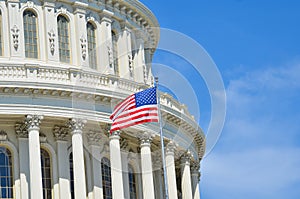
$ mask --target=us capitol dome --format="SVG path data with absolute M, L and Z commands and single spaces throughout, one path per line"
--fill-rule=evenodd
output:
M 88 0 L 84 1 L 64 0 L 35 0 L 31 1 L 17 0 L 1 0 L 0 5 L 0 158 L 0 198 L 5 199 L 111 199 L 164 199 L 165 195 L 159 128 L 155 123 L 141 124 L 108 134 L 111 122 L 109 117 L 115 106 L 129 95 L 153 86 L 153 76 L 151 70 L 151 61 L 159 40 L 159 24 L 150 10 L 137 0 Z M 160 98 L 162 116 L 164 123 L 163 132 L 164 138 L 168 195 L 170 199 L 199 199 L 199 166 L 205 150 L 205 138 L 201 129 L 188 112 L 186 107 L 169 95 L 161 93 Z

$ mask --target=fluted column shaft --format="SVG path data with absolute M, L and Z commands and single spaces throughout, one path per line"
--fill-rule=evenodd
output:
M 141 162 L 142 174 L 143 194 L 143 198 L 146 199 L 153 199 L 155 198 L 154 193 L 153 174 L 152 169 L 151 150 L 151 141 L 152 139 L 150 134 L 146 134 L 146 133 L 140 138 L 141 142 Z
M 39 136 L 39 132 L 40 128 L 39 127 L 40 123 L 43 118 L 42 116 L 34 115 L 27 115 L 26 117 L 25 124 L 26 122 L 29 138 L 29 154 L 30 176 L 30 198 L 33 199 L 39 199 L 43 198 L 42 178 L 41 167 L 40 143 Z
M 122 166 L 121 156 L 119 138 L 120 140 L 120 132 L 118 131 L 116 131 L 112 133 L 109 138 L 111 140 L 109 141 L 110 147 L 110 156 L 111 168 L 112 188 L 112 193 L 113 199 L 123 199 L 124 197 L 123 185 Z
M 190 167 L 190 161 L 191 157 L 190 154 L 186 154 L 182 157 L 181 162 L 181 173 L 182 177 L 181 181 L 182 195 L 182 199 L 191 199 L 193 197 L 192 192 L 191 178 Z
M 177 199 L 178 198 L 177 193 L 176 176 L 175 165 L 174 156 L 175 144 L 171 142 L 170 142 L 166 148 L 166 154 L 165 159 L 166 157 L 166 170 L 167 174 L 168 190 L 168 194 L 170 199 L 175 198 Z
M 72 138 L 72 142 L 73 162 L 74 182 L 74 189 L 75 199 L 82 199 L 86 198 L 86 183 L 85 172 L 84 161 L 83 146 L 82 135 L 83 131 L 82 131 L 86 122 L 85 120 L 77 119 L 70 119 L 69 124 L 70 129 L 71 129 Z

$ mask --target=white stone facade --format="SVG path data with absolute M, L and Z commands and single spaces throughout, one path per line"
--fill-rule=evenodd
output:
M 94 0 L 84 1 L 62 0 L 37 0 L 31 1 L 7 0 L 0 2 L 1 19 L 0 38 L 1 47 L 0 56 L 0 163 L 1 177 L 0 198 L 33 199 L 85 199 L 101 199 L 164 198 L 159 131 L 157 124 L 137 125 L 109 135 L 109 117 L 114 106 L 127 96 L 153 85 L 153 77 L 151 71 L 151 59 L 159 39 L 158 22 L 151 12 L 137 0 Z M 160 99 L 164 123 L 164 139 L 166 147 L 167 177 L 169 198 L 200 199 L 198 186 L 200 177 L 199 166 L 205 150 L 205 139 L 202 131 L 184 106 L 167 94 L 161 94 Z

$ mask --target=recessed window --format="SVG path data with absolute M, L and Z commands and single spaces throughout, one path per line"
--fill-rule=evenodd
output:
M 61 62 L 70 63 L 70 47 L 69 42 L 69 22 L 67 18 L 61 15 L 59 15 L 57 19 L 58 31 L 59 52 L 59 57 Z
M 75 198 L 74 193 L 74 175 L 73 171 L 74 173 L 73 164 L 73 157 L 72 153 L 70 153 L 69 158 L 70 175 L 70 186 L 71 198 L 73 199 Z
M 130 165 L 128 165 L 128 171 L 129 183 L 130 195 L 130 199 L 137 199 L 136 183 L 136 180 L 134 171 L 132 166 Z
M 51 172 L 51 161 L 49 153 L 44 149 L 41 149 L 41 162 L 42 176 L 43 194 L 43 198 L 46 199 L 51 199 L 52 197 L 52 193 Z
M 101 163 L 102 172 L 102 176 L 103 194 L 103 198 L 106 199 L 112 199 L 112 193 L 111 176 L 111 168 L 109 159 L 105 158 L 102 158 Z
M 95 69 L 97 68 L 96 47 L 96 30 L 95 26 L 91 23 L 87 23 L 87 33 L 88 47 L 89 63 L 89 67 Z
M 32 11 L 28 10 L 26 11 L 24 11 L 23 16 L 24 36 L 25 46 L 25 56 L 28 58 L 38 58 L 38 47 L 37 28 L 37 16 Z
M 0 182 L 1 184 L 0 195 L 2 199 L 12 199 L 13 197 L 13 183 L 12 164 L 12 156 L 11 151 L 4 147 L 0 147 Z

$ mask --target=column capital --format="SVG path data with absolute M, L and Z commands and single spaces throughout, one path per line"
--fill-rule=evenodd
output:
M 192 161 L 191 164 L 191 172 L 194 173 L 198 173 L 200 168 L 200 163 L 196 162 L 197 161 Z
M 56 141 L 67 141 L 68 134 L 69 130 L 67 127 L 63 126 L 61 126 L 55 125 L 53 129 L 53 135 Z
M 177 148 L 177 144 L 175 142 L 171 141 L 167 144 L 166 149 L 166 155 L 173 155 L 174 157 L 176 146 Z
M 87 133 L 86 134 L 88 141 L 89 145 L 93 145 L 100 146 L 100 142 L 102 138 L 101 133 L 100 131 L 93 131 L 91 130 Z
M 190 165 L 190 163 L 192 156 L 190 152 L 191 151 L 188 151 L 184 153 L 181 157 L 181 165 Z
M 27 127 L 28 130 L 39 130 L 40 126 L 39 128 L 42 118 L 43 120 L 43 116 L 41 115 L 27 115 L 25 119 L 25 123 Z
M 114 132 L 110 133 L 109 138 L 110 140 L 117 139 L 119 140 L 120 138 L 120 133 L 122 133 L 118 130 L 116 131 L 112 131 Z
M 15 126 L 15 131 L 18 138 L 28 138 L 28 132 L 26 124 L 23 122 L 21 123 L 16 123 Z
M 148 146 L 150 146 L 152 141 L 153 135 L 151 133 L 147 132 L 145 132 L 141 133 L 138 137 L 139 138 L 141 147 Z
M 78 133 L 82 134 L 82 131 L 87 121 L 83 119 L 76 118 L 73 118 L 69 119 L 69 120 L 67 124 L 69 128 L 70 129 L 72 134 L 76 134 Z

